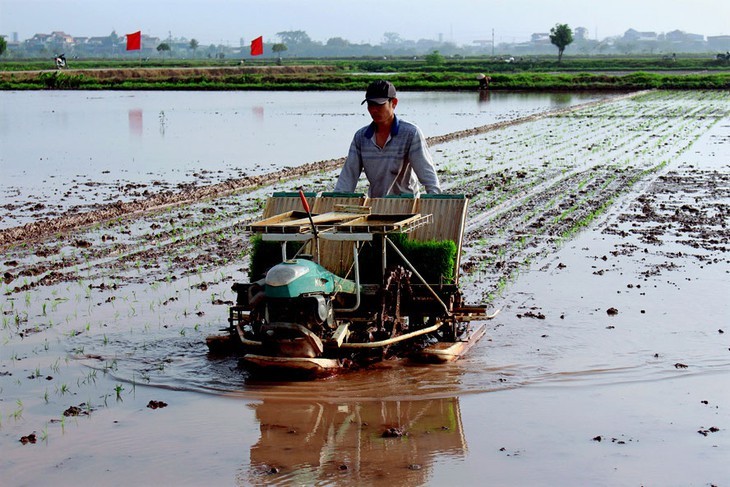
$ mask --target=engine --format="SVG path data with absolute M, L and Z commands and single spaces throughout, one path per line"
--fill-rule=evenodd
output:
M 352 292 L 351 282 L 340 278 L 313 262 L 303 259 L 296 259 L 273 266 L 266 275 L 264 289 L 265 299 L 261 304 L 264 308 L 263 318 L 260 330 L 260 339 L 265 350 L 272 355 L 281 356 L 313 358 L 321 356 L 324 349 L 323 342 L 336 326 L 334 316 L 332 299 L 336 292 Z

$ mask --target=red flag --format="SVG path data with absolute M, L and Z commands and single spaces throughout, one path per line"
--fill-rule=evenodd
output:
M 126 35 L 127 41 L 126 51 L 133 50 L 141 50 L 141 31 L 139 31 L 134 33 Z
M 259 36 L 259 37 L 251 41 L 251 50 L 250 52 L 251 56 L 263 55 L 263 40 L 262 36 Z

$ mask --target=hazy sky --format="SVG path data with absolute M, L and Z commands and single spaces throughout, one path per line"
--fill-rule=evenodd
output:
M 592 39 L 623 34 L 629 28 L 660 33 L 676 30 L 705 35 L 730 35 L 730 0 L 368 0 L 0 0 L 0 33 L 9 36 L 16 31 L 21 41 L 36 34 L 61 30 L 73 36 L 104 36 L 114 30 L 120 35 L 141 30 L 147 34 L 165 39 L 170 31 L 173 37 L 195 38 L 202 44 L 226 44 L 237 46 L 241 37 L 247 41 L 262 34 L 265 42 L 276 42 L 276 32 L 291 30 L 305 30 L 313 40 L 325 42 L 332 37 L 342 37 L 353 42 L 381 43 L 384 32 L 398 32 L 404 40 L 439 39 L 466 45 L 477 39 L 491 39 L 493 28 L 496 42 L 526 41 L 534 32 L 546 32 L 557 23 L 566 23 L 573 28 L 586 27 Z

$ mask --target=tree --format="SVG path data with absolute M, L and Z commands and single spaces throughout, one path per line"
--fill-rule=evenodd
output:
M 403 41 L 398 33 L 392 32 L 385 32 L 384 35 L 383 44 L 390 47 L 399 45 L 403 43 Z
M 156 48 L 159 53 L 170 52 L 171 50 L 171 48 L 169 44 L 165 42 L 164 42 L 160 44 Z
M 272 51 L 278 55 L 280 56 L 280 53 L 285 51 L 287 50 L 287 46 L 285 44 L 281 43 L 277 43 L 272 46 Z
M 326 43 L 327 47 L 340 48 L 345 48 L 349 46 L 350 45 L 349 41 L 348 41 L 341 37 L 334 37 L 329 39 Z
M 199 46 L 199 42 L 195 39 L 194 38 L 190 40 L 189 46 L 193 53 L 194 58 L 195 56 L 196 51 Z
M 563 53 L 566 47 L 573 42 L 573 34 L 571 28 L 566 24 L 556 24 L 550 31 L 550 42 L 558 48 L 559 52 L 558 62 L 561 63 Z
M 0 57 L 6 51 L 7 47 L 7 43 L 4 38 L 5 37 L 0 36 Z
M 120 39 L 118 35 L 114 29 L 107 38 L 108 45 L 111 47 L 116 47 L 120 44 Z
M 427 65 L 440 65 L 444 63 L 444 57 L 438 50 L 434 50 L 432 53 L 425 56 L 425 60 Z
M 275 34 L 281 39 L 282 43 L 295 47 L 300 45 L 304 46 L 312 43 L 311 39 L 308 34 L 304 31 L 299 30 L 297 31 L 282 31 Z

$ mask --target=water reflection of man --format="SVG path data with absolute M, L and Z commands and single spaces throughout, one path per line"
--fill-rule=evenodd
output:
M 350 146 L 347 158 L 344 164 L 335 187 L 336 192 L 354 192 L 363 170 L 370 184 L 368 195 L 374 198 L 395 194 L 419 194 L 419 181 L 425 188 L 427 193 L 441 193 L 441 188 L 423 132 L 416 125 L 399 118 L 394 114 L 398 101 L 394 85 L 383 79 L 370 84 L 366 91 L 365 103 L 373 122 L 357 131 Z

